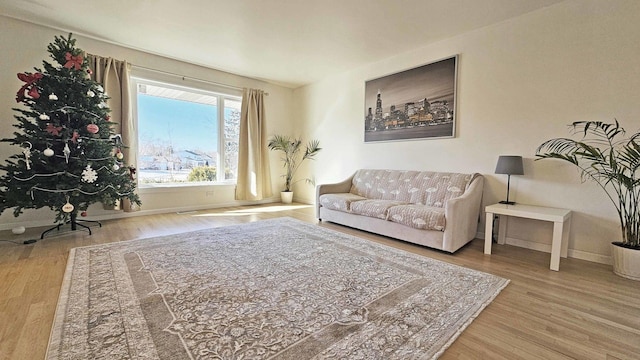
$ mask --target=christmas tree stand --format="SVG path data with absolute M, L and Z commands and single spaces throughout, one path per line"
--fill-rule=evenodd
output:
M 101 228 L 101 223 L 97 221 L 89 220 L 77 220 L 77 213 L 75 212 L 70 213 L 71 219 L 63 223 L 57 225 L 51 228 L 44 231 L 41 235 L 40 239 L 44 239 L 45 235 L 50 232 L 54 230 L 58 230 L 64 225 L 71 224 L 71 231 L 76 231 L 78 226 L 88 231 L 90 236 L 92 233 L 90 226 L 85 225 L 84 223 L 91 223 L 96 224 Z

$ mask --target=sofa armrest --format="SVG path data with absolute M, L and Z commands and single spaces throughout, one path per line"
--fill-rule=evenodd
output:
M 325 184 L 321 184 L 316 186 L 316 217 L 319 219 L 320 204 L 319 197 L 324 194 L 335 193 L 346 193 L 350 192 L 351 187 L 353 178 L 356 175 L 354 174 L 348 178 L 338 183 Z
M 476 237 L 479 218 L 483 191 L 484 179 L 483 175 L 478 175 L 473 180 L 464 194 L 456 198 L 448 200 L 445 206 L 445 217 L 446 219 L 445 232 L 443 239 L 443 250 L 453 253 L 468 242 Z

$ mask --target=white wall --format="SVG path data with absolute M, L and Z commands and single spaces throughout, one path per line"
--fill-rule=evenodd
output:
M 82 36 L 74 36 L 77 40 L 77 46 L 89 53 L 126 60 L 135 65 L 242 88 L 246 87 L 263 89 L 270 94 L 265 100 L 268 130 L 269 134 L 287 132 L 293 119 L 291 107 L 293 93 L 291 89 L 248 78 L 206 68 L 98 41 Z M 15 75 L 20 72 L 33 71 L 33 67 L 41 67 L 44 59 L 50 61 L 46 48 L 56 35 L 67 36 L 66 32 L 35 25 L 0 16 L 0 85 L 0 138 L 12 137 L 14 121 L 12 107 L 16 107 L 15 96 L 22 83 Z M 235 186 L 222 185 L 193 188 L 162 190 L 153 189 L 149 190 L 141 189 L 142 211 L 132 215 L 207 208 L 241 204 L 234 200 Z M 18 225 L 32 226 L 53 224 L 54 214 L 46 208 L 36 211 L 28 211 L 19 217 L 14 219 L 11 209 L 0 214 L 0 229 L 9 229 Z M 280 178 L 281 171 L 277 154 L 273 153 L 271 159 L 274 196 L 273 200 L 278 200 L 281 187 Z M 105 211 L 97 204 L 89 208 L 89 214 L 95 218 L 119 217 L 125 215 L 119 212 Z M 0 142 L 0 161 L 4 161 L 11 155 L 19 153 L 19 149 Z M 210 56 L 216 56 L 214 51 Z
M 609 261 L 609 243 L 621 237 L 613 204 L 593 183 L 582 184 L 577 170 L 557 161 L 533 161 L 536 147 L 547 139 L 569 135 L 567 125 L 577 120 L 619 120 L 629 131 L 636 132 L 640 127 L 640 2 L 635 0 L 571 0 L 495 25 L 422 47 L 418 38 L 415 51 L 396 55 L 294 91 L 295 118 L 304 120 L 295 124 L 298 132 L 319 140 L 324 148 L 316 161 L 304 168 L 321 183 L 342 180 L 360 167 L 427 170 L 483 173 L 486 177 L 483 204 L 491 204 L 503 199 L 506 192 L 506 176 L 493 174 L 498 155 L 522 155 L 525 159 L 525 175 L 512 177 L 512 198 L 521 203 L 566 208 L 574 211 L 569 247 L 571 256 L 605 262 Z M 459 53 L 456 138 L 449 139 L 371 143 L 363 143 L 365 81 L 435 61 Z M 550 249 L 551 225 L 543 222 L 516 219 L 508 221 L 508 238 L 538 249 Z M 296 189 L 297 199 L 312 203 L 314 195 L 312 188 L 300 184 Z M 478 230 L 483 231 L 484 218 Z

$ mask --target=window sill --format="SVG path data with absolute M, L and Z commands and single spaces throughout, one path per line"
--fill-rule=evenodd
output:
M 171 192 L 177 192 L 200 191 L 207 189 L 218 187 L 235 187 L 236 185 L 235 181 L 233 182 L 200 183 L 180 184 L 181 183 L 167 184 L 147 184 L 139 185 L 138 192 L 140 194 L 162 193 Z

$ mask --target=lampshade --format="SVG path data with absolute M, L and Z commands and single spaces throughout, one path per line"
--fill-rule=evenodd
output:
M 499 156 L 499 157 L 495 171 L 496 174 L 521 175 L 524 175 L 523 166 L 523 160 L 521 156 Z

